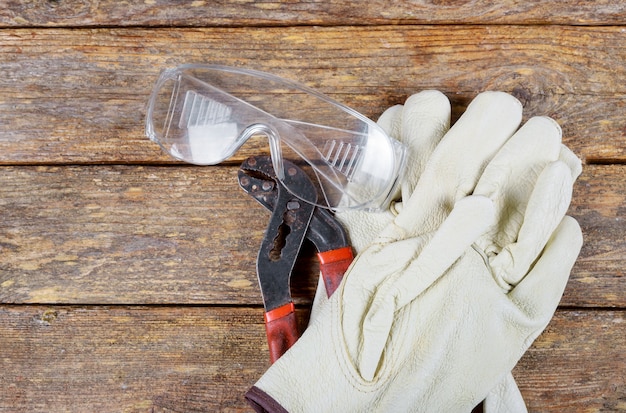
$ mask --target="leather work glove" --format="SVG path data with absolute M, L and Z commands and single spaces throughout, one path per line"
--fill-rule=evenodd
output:
M 411 196 L 398 215 L 357 257 L 337 290 L 296 344 L 264 374 L 246 396 L 261 411 L 447 411 L 471 411 L 509 372 L 548 323 L 557 306 L 582 243 L 581 231 L 575 220 L 565 216 L 570 200 L 574 178 L 580 173 L 580 161 L 560 143 L 560 127 L 548 118 L 532 118 L 515 134 L 521 120 L 521 104 L 507 94 L 488 92 L 477 97 L 434 150 Z
M 406 170 L 399 185 L 400 189 L 389 209 L 383 212 L 376 212 L 357 210 L 336 213 L 336 217 L 342 224 L 348 233 L 353 247 L 357 254 L 367 246 L 383 228 L 390 224 L 402 207 L 403 200 L 409 200 L 427 162 L 435 148 L 450 127 L 451 107 L 447 97 L 440 92 L 427 89 L 408 98 L 404 105 L 396 105 L 386 110 L 380 117 L 377 122 L 389 136 L 405 144 L 408 150 L 408 160 Z M 487 396 L 482 409 L 483 413 L 499 413 L 503 412 L 520 413 L 527 413 L 524 400 L 510 372 Z M 324 285 L 320 278 L 311 314 L 311 320 L 315 319 L 319 310 L 328 300 Z

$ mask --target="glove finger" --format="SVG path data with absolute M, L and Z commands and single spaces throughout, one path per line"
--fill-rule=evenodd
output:
M 360 374 L 367 380 L 371 380 L 375 374 L 392 326 L 395 312 L 413 300 L 444 274 L 449 267 L 462 255 L 493 221 L 494 213 L 492 201 L 486 197 L 470 196 L 459 201 L 439 229 L 421 250 L 413 252 L 419 256 L 386 280 L 379 286 L 363 323 L 363 342 L 362 351 L 357 355 Z M 399 254 L 410 255 L 411 251 L 393 251 L 391 258 Z M 392 245 L 389 247 L 397 247 L 400 245 Z
M 449 100 L 443 93 L 433 90 L 427 90 L 410 96 L 405 103 L 402 113 L 400 140 L 408 146 L 408 155 L 407 170 L 401 186 L 403 200 L 409 199 L 420 177 L 427 162 L 435 148 L 450 127 L 451 109 Z
M 457 202 L 454 208 L 431 239 L 423 248 L 416 259 L 412 261 L 403 274 L 394 284 L 394 294 L 398 309 L 417 297 L 425 289 L 438 279 L 476 240 L 493 222 L 495 215 L 494 203 L 488 198 L 476 195 L 471 195 Z
M 563 162 L 568 166 L 571 171 L 572 175 L 572 181 L 574 181 L 579 177 L 582 172 L 582 164 L 580 159 L 568 148 L 564 145 L 561 145 L 561 148 L 559 156 L 559 160 Z
M 404 205 L 403 212 L 399 214 L 396 223 L 413 234 L 435 230 L 458 200 L 472 193 L 484 168 L 497 152 L 513 134 L 521 122 L 522 108 L 518 100 L 510 95 L 500 92 L 484 92 L 476 97 L 468 107 L 466 111 L 444 137 L 434 151 L 411 197 Z
M 507 290 L 518 283 L 524 276 L 540 254 L 554 230 L 559 224 L 566 213 L 571 200 L 573 184 L 569 167 L 560 160 L 548 165 L 539 177 L 535 188 L 531 196 L 523 218 L 523 221 L 516 240 L 505 247 L 494 257 L 489 260 L 495 277 L 499 284 Z
M 378 125 L 391 137 L 396 140 L 400 140 L 402 120 L 403 105 L 396 105 L 389 108 L 382 113 L 377 122 Z
M 523 318 L 517 321 L 518 325 L 528 328 L 534 333 L 529 338 L 529 342 L 525 343 L 527 348 L 540 332 L 548 323 L 555 311 L 566 286 L 569 275 L 582 246 L 583 240 L 580 227 L 574 218 L 565 216 L 548 242 L 542 254 L 529 273 L 508 295 L 511 300 L 522 312 Z
M 488 235 L 479 241 L 478 245 L 489 255 L 497 253 L 505 246 L 515 241 L 518 235 L 528 201 L 534 189 L 538 177 L 547 164 L 558 159 L 561 148 L 561 129 L 555 121 L 547 117 L 534 117 L 529 120 L 501 149 L 487 166 L 476 187 L 474 194 L 484 195 L 491 198 L 496 206 L 497 222 L 490 230 Z

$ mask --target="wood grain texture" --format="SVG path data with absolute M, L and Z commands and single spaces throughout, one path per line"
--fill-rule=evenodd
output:
M 261 309 L 200 307 L 127 307 L 1 306 L 0 311 L 0 347 L 4 350 L 0 362 L 0 409 L 18 413 L 86 411 L 163 412 L 248 412 L 242 395 L 269 365 Z M 626 408 L 625 354 L 613 344 L 626 341 L 626 315 L 623 311 L 607 312 L 559 311 L 544 334 L 539 337 L 513 371 L 530 412 L 583 411 L 587 412 L 616 411 Z
M 221 166 L 203 168 L 177 164 L 144 137 L 145 103 L 160 69 L 184 63 L 214 63 L 265 70 L 318 89 L 375 119 L 388 107 L 423 89 L 439 89 L 450 98 L 455 120 L 479 91 L 499 89 L 516 95 L 525 106 L 525 117 L 548 114 L 562 124 L 565 143 L 587 163 L 576 187 L 570 212 L 581 224 L 586 240 L 554 319 L 513 371 L 530 412 L 589 412 L 626 411 L 626 291 L 623 278 L 626 259 L 626 3 L 622 1 L 464 0 L 278 1 L 217 0 L 213 1 L 5 0 L 0 8 L 0 346 L 0 412 L 249 412 L 241 395 L 269 366 L 254 259 L 269 215 L 236 186 L 236 168 L 247 155 L 267 152 L 267 142 L 257 138 Z M 303 329 L 317 277 L 313 246 L 306 244 L 292 285 Z
M 548 327 L 526 353 L 513 372 L 530 412 L 626 412 L 626 355 L 621 344 L 626 342 L 626 320 L 624 311 L 558 311 Z
M 279 25 L 348 25 L 406 23 L 474 24 L 478 23 L 501 24 L 552 24 L 593 25 L 622 24 L 626 19 L 626 7 L 622 2 L 607 0 L 596 1 L 564 0 L 550 7 L 540 0 L 527 1 L 509 0 L 496 3 L 486 0 L 466 0 L 444 1 L 437 0 L 397 1 L 372 0 L 365 2 L 349 2 L 334 0 L 321 2 L 304 0 L 284 2 L 276 1 L 243 1 L 231 0 L 176 2 L 167 1 L 121 2 L 113 0 L 72 0 L 54 1 L 50 0 L 26 1 L 8 0 L 0 13 L 0 25 L 5 27 L 26 26 L 108 26 L 113 22 L 120 26 L 171 26 L 224 26 L 245 25 L 256 26 Z
M 9 303 L 142 304 L 148 303 L 175 304 L 227 304 L 238 305 L 261 304 L 255 270 L 256 255 L 270 214 L 238 188 L 235 167 L 64 166 L 0 167 L 0 207 L 4 212 L 0 227 L 0 302 Z M 626 166 L 587 166 L 576 186 L 570 213 L 580 221 L 585 237 L 585 244 L 561 304 L 571 306 L 626 306 L 626 291 L 623 287 L 626 241 L 623 235 L 626 231 Z M 304 251 L 294 283 L 294 293 L 300 302 L 310 303 L 317 277 L 317 263 L 312 257 L 315 251 L 309 244 Z
M 591 162 L 626 162 L 626 86 L 623 81 L 626 76 L 626 35 L 621 27 L 512 26 L 376 26 L 372 27 L 326 27 L 171 29 L 126 29 L 46 30 L 8 29 L 0 31 L 0 51 L 4 58 L 0 65 L 0 124 L 4 126 L 0 139 L 0 164 L 96 163 L 151 163 L 172 161 L 144 137 L 143 126 L 147 99 L 159 70 L 183 63 L 206 62 L 257 68 L 299 81 L 324 92 L 373 118 L 377 118 L 387 107 L 404 101 L 409 95 L 424 89 L 440 89 L 450 97 L 456 117 L 476 94 L 485 90 L 502 90 L 515 94 L 526 106 L 526 116 L 549 115 L 563 125 L 565 141 L 577 154 Z
M 53 307 L 1 307 L 0 312 L 0 343 L 4 353 L 0 361 L 3 373 L 0 378 L 0 411 L 23 412 L 90 412 L 212 411 L 239 412 L 247 411 L 242 395 L 268 365 L 269 358 L 265 343 L 262 309 L 161 308 Z
M 626 169 L 621 165 L 603 165 L 601 166 L 587 166 L 576 184 L 574 194 L 575 200 L 570 209 L 570 214 L 577 218 L 583 230 L 584 242 L 583 249 L 573 271 L 576 275 L 570 278 L 564 303 L 571 306 L 584 305 L 603 307 L 624 307 L 626 273 L 624 263 L 626 259 L 626 231 L 624 227 L 626 219 Z M 593 285 L 600 279 L 612 286 L 605 289 L 602 297 L 596 296 Z

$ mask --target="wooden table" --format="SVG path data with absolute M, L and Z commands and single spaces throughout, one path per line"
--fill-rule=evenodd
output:
M 146 101 L 160 69 L 183 63 L 216 63 L 264 70 L 311 85 L 373 118 L 417 91 L 432 88 L 443 91 L 451 100 L 455 119 L 478 92 L 497 89 L 512 93 L 524 103 L 526 117 L 546 114 L 562 124 L 565 141 L 585 162 L 570 211 L 582 226 L 586 242 L 554 319 L 513 371 L 531 412 L 573 412 L 626 411 L 626 115 L 626 3 L 617 1 L 501 1 L 448 1 L 288 2 L 198 1 L 188 2 L 48 1 L 5 1 L 0 18 L 0 412 L 182 412 L 249 411 L 241 395 L 269 367 L 261 304 L 255 273 L 255 256 L 269 215 L 237 187 L 236 172 L 246 150 L 218 167 L 197 167 L 174 162 L 143 136 Z M 297 270 L 305 276 L 294 287 L 299 308 L 310 306 L 316 274 L 316 261 L 304 259 Z

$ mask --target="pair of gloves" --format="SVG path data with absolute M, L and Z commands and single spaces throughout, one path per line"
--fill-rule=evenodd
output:
M 409 162 L 396 202 L 384 213 L 357 211 L 336 214 L 347 230 L 357 255 L 334 294 L 328 300 L 322 286 L 318 287 L 309 326 L 297 343 L 270 368 L 245 396 L 257 412 L 469 412 L 484 399 L 485 412 L 523 412 L 527 410 L 510 372 L 518 360 L 551 320 L 582 244 L 581 230 L 574 219 L 565 215 L 570 203 L 573 183 L 582 170 L 580 160 L 561 143 L 561 130 L 557 123 L 546 117 L 534 117 L 521 127 L 522 106 L 513 96 L 498 92 L 485 92 L 476 97 L 459 120 L 449 129 L 451 107 L 446 97 L 437 91 L 426 91 L 410 97 L 404 105 L 387 109 L 378 122 L 389 134 L 409 147 Z

